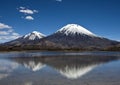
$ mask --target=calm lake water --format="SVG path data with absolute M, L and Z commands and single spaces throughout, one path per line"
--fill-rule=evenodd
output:
M 0 53 L 0 85 L 120 85 L 120 52 L 44 52 L 30 51 L 28 52 L 10 52 Z

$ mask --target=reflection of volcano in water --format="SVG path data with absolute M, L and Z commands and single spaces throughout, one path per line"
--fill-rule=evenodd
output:
M 32 69 L 32 71 L 37 71 L 43 68 L 45 65 L 39 62 L 40 63 L 35 63 L 35 61 L 29 61 L 28 63 L 24 63 L 24 66 L 27 68 Z
M 118 57 L 106 56 L 72 56 L 64 57 L 66 56 L 59 57 L 55 56 L 57 57 L 46 58 L 45 63 L 46 64 L 54 68 L 62 75 L 70 79 L 76 79 L 84 75 L 92 70 L 100 64 L 104 63 L 114 60 L 118 59 L 116 58 Z
M 91 66 L 81 67 L 70 67 L 66 66 L 65 68 L 61 70 L 62 69 L 58 69 L 59 72 L 64 76 L 71 79 L 78 79 L 76 78 L 80 77 L 94 69 L 97 65 L 89 65 Z
M 36 71 L 38 71 L 44 67 L 45 67 L 45 64 L 44 64 L 39 61 L 37 60 L 39 59 L 33 58 L 13 58 L 11 59 L 15 61 L 20 64 L 21 64 L 26 68 L 30 69 L 35 72 Z
M 41 69 L 46 65 L 53 68 L 57 71 L 62 75 L 70 79 L 76 79 L 84 75 L 92 70 L 100 64 L 109 62 L 110 61 L 119 59 L 117 57 L 107 56 L 44 56 L 46 57 L 32 58 L 18 58 L 12 59 L 15 61 L 23 65 L 28 68 L 30 68 L 34 71 L 40 70 Z

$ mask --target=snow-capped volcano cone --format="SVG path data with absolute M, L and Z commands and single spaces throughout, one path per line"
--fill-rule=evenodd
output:
M 66 34 L 64 35 L 68 35 L 71 34 L 69 35 L 81 34 L 82 36 L 82 34 L 90 36 L 97 36 L 83 27 L 79 25 L 75 24 L 69 24 L 65 26 L 56 32 L 57 34 L 57 32 L 62 33 Z
M 75 50 L 73 49 L 86 50 L 95 50 L 93 49 L 97 50 L 95 49 L 100 50 L 106 48 L 113 45 L 117 43 L 116 41 L 113 41 L 103 37 L 100 37 L 91 32 L 83 27 L 79 25 L 75 24 L 69 24 L 65 26 L 60 29 L 51 35 L 50 35 L 45 38 L 40 40 L 39 45 L 42 45 L 39 47 L 43 47 L 42 46 L 46 48 L 53 49 L 70 49 Z
M 32 32 L 28 34 L 23 36 L 23 39 L 33 40 L 40 39 L 44 37 L 45 37 L 45 35 L 39 32 L 35 31 Z
M 14 46 L 15 45 L 19 46 L 28 45 L 34 45 L 32 44 L 36 41 L 40 42 L 38 41 L 46 36 L 45 35 L 39 32 L 35 31 L 32 32 L 21 37 L 17 39 L 13 40 L 9 42 L 6 42 L 5 45 L 9 45 Z

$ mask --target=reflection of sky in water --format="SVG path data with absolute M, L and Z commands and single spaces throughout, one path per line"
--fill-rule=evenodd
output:
M 33 84 L 30 80 L 29 82 L 26 82 L 22 85 L 33 85 Z
M 119 74 L 120 69 L 118 68 L 120 63 L 119 61 L 118 58 L 120 57 L 109 56 L 105 57 L 107 56 L 70 56 L 71 57 L 57 56 L 54 57 L 50 56 L 46 56 L 48 57 L 32 58 L 33 57 L 25 58 L 10 58 L 2 59 L 1 57 L 0 62 L 0 85 L 6 85 L 7 82 L 7 85 L 40 85 L 40 84 L 45 85 L 80 85 L 80 82 L 85 81 L 91 80 L 94 81 L 98 79 L 102 79 L 101 82 L 105 81 L 104 77 L 105 78 L 110 82 L 106 82 L 109 83 L 111 82 L 109 78 L 107 77 L 111 77 L 108 75 L 112 75 L 115 81 L 119 82 L 120 77 L 116 74 Z M 22 56 L 20 55 L 24 55 L 24 53 L 22 54 L 16 54 L 15 56 L 17 55 Z M 87 85 L 83 83 L 82 83 L 81 85 Z M 79 83 L 75 83 L 76 80 Z M 3 84 L 1 84 L 2 81 Z M 113 84 L 114 85 L 112 82 L 111 85 Z M 116 84 L 119 85 L 119 84 L 120 83 Z M 114 63 L 117 62 L 119 63 Z M 94 79 L 91 78 L 93 77 Z M 11 82 L 10 84 L 8 83 Z M 117 59 L 118 61 L 116 61 Z M 68 82 L 69 80 L 69 84 Z M 91 85 L 93 85 L 92 83 Z M 104 84 L 106 85 L 108 84 Z M 14 81 L 14 84 L 13 83 Z M 21 83 L 18 83 L 19 82 Z M 52 84 L 49 84 L 50 83 Z
M 12 71 L 18 67 L 18 63 L 12 62 L 5 60 L 0 60 L 0 79 L 4 78 L 10 75 L 11 72 L 14 72 Z

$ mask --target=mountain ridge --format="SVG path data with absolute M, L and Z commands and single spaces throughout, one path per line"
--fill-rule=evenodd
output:
M 43 34 L 41 33 L 37 33 L 39 32 L 33 31 L 33 32 L 26 35 L 21 38 L 19 38 L 15 40 L 2 44 L 9 47 L 7 48 L 9 49 L 15 49 L 32 50 L 104 50 L 108 48 L 113 47 L 119 44 L 120 44 L 120 42 L 114 41 L 103 37 L 99 37 L 99 36 L 91 32 L 85 28 L 79 25 L 75 24 L 69 24 L 65 26 L 58 30 L 52 34 L 48 36 L 43 36 Z M 32 38 L 27 37 L 34 34 L 35 32 L 37 36 L 37 38 L 34 36 L 32 36 Z M 40 34 L 41 36 L 39 37 L 38 35 Z M 42 36 L 44 37 L 41 37 Z

